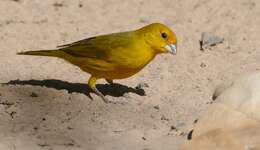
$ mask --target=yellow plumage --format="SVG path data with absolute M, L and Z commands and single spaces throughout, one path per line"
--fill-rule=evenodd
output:
M 110 34 L 93 37 L 69 44 L 60 46 L 55 50 L 50 50 L 30 51 L 18 53 L 18 54 L 23 55 L 30 55 L 49 56 L 61 58 L 77 66 L 82 69 L 82 70 L 91 74 L 88 84 L 96 93 L 102 97 L 105 102 L 108 102 L 103 95 L 95 87 L 97 79 L 104 78 L 111 83 L 113 79 L 121 79 L 129 77 L 135 74 L 148 64 L 157 54 L 169 52 L 176 53 L 176 45 L 177 41 L 176 36 L 169 28 L 162 24 L 156 23 L 145 26 L 137 30 L 127 32 L 117 33 Z

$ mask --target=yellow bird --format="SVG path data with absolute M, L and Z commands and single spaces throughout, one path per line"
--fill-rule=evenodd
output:
M 49 56 L 61 58 L 77 66 L 82 70 L 91 74 L 91 76 L 88 81 L 89 86 L 97 95 L 101 96 L 105 103 L 109 101 L 104 96 L 96 87 L 96 83 L 97 79 L 105 78 L 109 83 L 113 83 L 113 79 L 120 79 L 127 78 L 135 74 L 145 67 L 157 54 L 166 53 L 176 54 L 177 50 L 177 39 L 175 33 L 171 29 L 164 25 L 159 23 L 154 23 L 133 31 L 132 31 L 103 35 L 92 37 L 69 44 L 59 46 L 54 50 L 48 50 L 30 51 L 17 53 L 20 55 L 30 55 Z

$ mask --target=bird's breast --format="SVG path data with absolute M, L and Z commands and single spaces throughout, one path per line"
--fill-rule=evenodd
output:
M 137 50 L 130 52 L 126 54 L 125 55 L 122 59 L 121 57 L 121 66 L 129 69 L 135 69 L 133 70 L 140 69 L 141 69 L 149 63 L 155 56 L 154 54 L 146 50 Z
M 101 73 L 102 77 L 104 77 L 108 79 L 120 79 L 127 78 L 135 74 L 144 68 L 155 56 L 154 54 L 140 50 L 133 50 L 130 52 L 125 52 L 121 51 L 119 54 L 121 55 L 113 55 L 115 58 L 111 62 L 115 67 L 115 69 L 113 71 L 109 72 L 103 72 Z

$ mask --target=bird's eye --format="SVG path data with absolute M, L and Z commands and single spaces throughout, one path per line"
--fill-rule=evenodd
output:
M 166 39 L 167 38 L 167 34 L 164 32 L 161 34 L 162 38 Z

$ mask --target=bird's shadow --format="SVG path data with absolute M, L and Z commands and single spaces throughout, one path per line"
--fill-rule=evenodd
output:
M 91 95 L 89 94 L 94 92 L 89 88 L 90 87 L 86 84 L 78 83 L 72 83 L 60 80 L 55 79 L 37 80 L 21 80 L 17 79 L 19 80 L 12 80 L 7 83 L 5 83 L 3 84 L 10 85 L 26 85 L 39 86 L 43 86 L 49 88 L 53 88 L 59 90 L 67 90 L 69 94 L 70 93 L 76 92 L 77 93 L 81 93 L 86 95 L 92 99 Z M 143 89 L 139 88 L 134 88 L 123 85 L 116 83 L 112 83 L 114 84 L 97 84 L 96 86 L 99 91 L 105 95 L 109 95 L 115 97 L 119 97 L 124 96 L 125 93 L 134 93 L 141 96 L 145 96 L 145 92 Z

